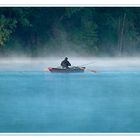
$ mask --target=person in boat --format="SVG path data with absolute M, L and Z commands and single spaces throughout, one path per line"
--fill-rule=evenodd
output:
M 64 68 L 68 69 L 69 67 L 70 66 L 71 66 L 70 62 L 69 62 L 67 57 L 65 57 L 65 58 L 61 63 L 62 68 Z

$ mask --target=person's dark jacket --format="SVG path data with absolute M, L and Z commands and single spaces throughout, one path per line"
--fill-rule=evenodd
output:
M 69 66 L 71 66 L 70 62 L 66 59 L 61 62 L 61 66 L 64 68 L 69 68 Z

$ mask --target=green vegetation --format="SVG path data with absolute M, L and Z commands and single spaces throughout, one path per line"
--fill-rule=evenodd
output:
M 68 7 L 0 7 L 0 56 L 7 56 L 14 53 L 20 54 L 24 54 L 32 56 L 47 55 L 55 55 L 71 53 L 96 56 L 108 55 L 106 56 L 127 55 L 132 56 L 140 53 L 140 8 L 136 7 L 88 7 L 72 7 L 74 8 Z

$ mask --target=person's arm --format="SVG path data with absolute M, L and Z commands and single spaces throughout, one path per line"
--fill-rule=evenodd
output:
M 68 65 L 71 66 L 70 62 L 68 60 Z

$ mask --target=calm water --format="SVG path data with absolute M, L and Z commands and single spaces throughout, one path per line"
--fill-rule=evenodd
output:
M 47 72 L 39 71 L 3 70 L 1 67 L 0 76 L 0 132 L 63 132 L 84 133 L 93 132 L 140 132 L 140 70 L 134 71 L 135 70 L 127 71 L 101 71 L 97 73 L 93 73 L 87 72 L 79 74 L 52 74 Z

